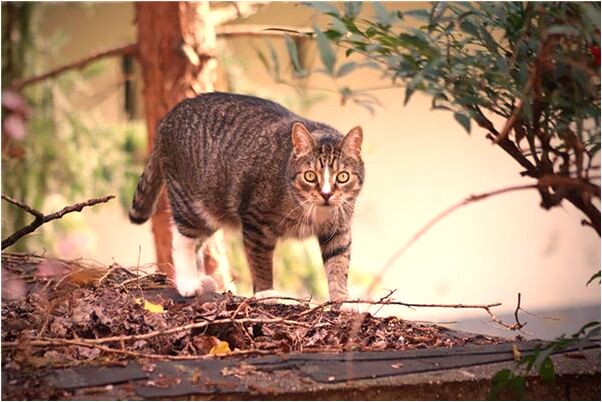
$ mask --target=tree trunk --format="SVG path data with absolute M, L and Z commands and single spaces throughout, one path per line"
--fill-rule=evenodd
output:
M 160 119 L 179 102 L 200 93 L 213 90 L 217 62 L 213 57 L 216 42 L 215 31 L 210 18 L 209 2 L 136 2 L 136 21 L 138 29 L 138 55 L 141 66 L 144 88 L 144 102 L 148 135 L 149 151 L 154 144 L 155 130 Z M 159 268 L 173 278 L 173 270 L 171 256 L 171 215 L 164 188 L 160 196 L 155 213 L 151 219 Z

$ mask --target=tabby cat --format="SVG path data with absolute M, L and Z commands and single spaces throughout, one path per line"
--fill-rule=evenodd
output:
M 353 128 L 345 136 L 327 125 L 302 118 L 276 103 L 255 97 L 215 92 L 185 100 L 172 109 L 160 122 L 154 147 L 138 183 L 129 216 L 131 222 L 141 224 L 151 216 L 162 185 L 166 185 L 173 218 L 173 258 L 176 288 L 183 297 L 216 290 L 216 284 L 195 261 L 195 245 L 206 240 L 218 229 L 225 226 L 241 228 L 245 253 L 252 273 L 253 289 L 256 297 L 273 296 L 272 258 L 277 239 L 283 237 L 304 238 L 317 235 L 327 276 L 330 300 L 344 300 L 347 296 L 347 280 L 351 242 L 351 222 L 356 198 L 361 190 L 364 177 L 364 167 L 360 154 L 363 135 L 360 127 Z

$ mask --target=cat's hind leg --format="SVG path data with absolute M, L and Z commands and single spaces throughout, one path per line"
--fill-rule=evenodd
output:
M 197 238 L 186 236 L 180 232 L 174 224 L 172 231 L 172 256 L 174 268 L 176 288 L 180 294 L 185 297 L 195 296 L 194 295 L 217 290 L 217 285 L 213 279 L 200 271 L 197 267 L 196 252 L 195 254 Z
M 187 297 L 217 290 L 217 284 L 214 279 L 206 275 L 203 264 L 197 265 L 196 250 L 198 244 L 203 244 L 215 231 L 192 207 L 185 197 L 181 197 L 181 191 L 176 191 L 175 186 L 170 186 L 169 190 L 170 202 L 174 223 L 172 227 L 172 257 L 173 261 L 176 287 L 181 296 Z

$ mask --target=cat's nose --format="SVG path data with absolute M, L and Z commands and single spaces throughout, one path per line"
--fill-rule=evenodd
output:
M 328 192 L 324 192 L 320 191 L 320 194 L 327 204 L 328 203 L 330 196 L 331 198 L 332 193 Z

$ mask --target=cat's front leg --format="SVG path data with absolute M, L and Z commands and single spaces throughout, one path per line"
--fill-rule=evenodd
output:
M 318 236 L 323 261 L 328 283 L 329 297 L 330 301 L 338 301 L 348 299 L 347 281 L 350 256 L 351 238 L 351 234 L 348 228 L 341 229 L 343 230 L 322 234 Z
M 273 288 L 273 254 L 277 238 L 268 226 L 260 224 L 256 219 L 249 219 L 244 221 L 242 226 L 244 250 L 251 273 L 253 285 L 253 292 L 256 298 L 267 297 L 274 297 L 276 294 Z M 272 301 L 277 303 L 277 300 Z

